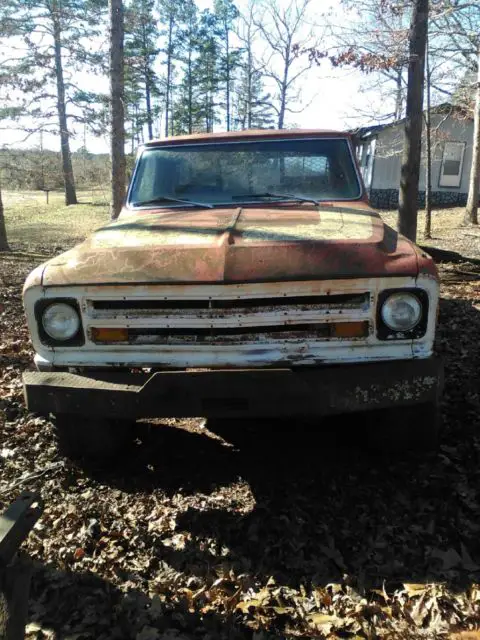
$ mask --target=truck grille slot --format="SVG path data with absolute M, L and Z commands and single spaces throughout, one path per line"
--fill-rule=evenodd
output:
M 185 344 L 198 343 L 204 344 L 253 343 L 278 340 L 287 341 L 291 340 L 298 341 L 337 338 L 342 337 L 338 333 L 339 328 L 354 326 L 347 323 L 304 323 L 306 324 L 277 325 L 254 327 L 245 327 L 165 328 L 147 328 L 129 329 L 124 337 L 117 339 L 120 344 L 164 344 Z M 369 325 L 367 321 L 359 323 L 354 323 L 357 333 L 351 337 L 356 338 L 368 336 Z M 96 339 L 97 344 L 102 344 L 102 339 Z M 112 343 L 109 339 L 108 343 Z
M 267 309 L 277 310 L 290 309 L 297 306 L 301 310 L 358 309 L 362 310 L 368 308 L 369 300 L 369 293 L 361 293 L 359 294 L 322 295 L 316 296 L 307 295 L 297 296 L 288 296 L 265 298 L 211 299 L 154 299 L 134 300 L 130 299 L 116 300 L 99 300 L 93 301 L 92 306 L 95 311 L 106 312 L 115 312 L 119 315 L 133 314 L 138 317 L 143 312 L 149 316 L 158 312 L 166 311 L 175 312 L 186 310 L 236 310 L 261 311 Z
M 195 336 L 201 337 L 206 336 L 226 336 L 268 334 L 289 334 L 302 333 L 303 336 L 307 332 L 325 335 L 329 335 L 330 324 L 316 324 L 279 325 L 256 327 L 247 327 L 185 328 L 143 329 L 130 329 L 128 333 L 132 337 L 144 335 L 173 336 L 180 336 L 182 337 Z
M 189 344 L 193 343 L 204 344 L 254 343 L 275 340 L 289 340 L 324 339 L 330 336 L 329 325 L 299 325 L 294 327 L 277 326 L 257 328 L 251 328 L 195 329 L 160 329 L 148 329 L 128 330 L 129 344 Z

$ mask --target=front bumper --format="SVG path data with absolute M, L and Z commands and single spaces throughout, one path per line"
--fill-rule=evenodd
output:
M 437 401 L 443 384 L 443 366 L 439 357 L 424 359 L 341 365 L 295 369 L 261 369 L 157 372 L 152 374 L 91 371 L 84 375 L 62 372 L 25 372 L 23 377 L 25 399 L 29 411 L 43 414 L 54 413 L 70 413 L 130 419 L 157 417 L 257 417 L 329 415 Z

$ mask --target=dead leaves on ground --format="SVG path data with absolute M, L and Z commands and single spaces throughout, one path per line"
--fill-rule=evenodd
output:
M 32 357 L 19 294 L 22 280 L 31 265 L 12 260 L 0 296 L 1 345 L 0 352 L 0 508 L 24 488 L 40 490 L 47 506 L 25 547 L 37 564 L 32 585 L 28 638 L 117 640 L 184 640 L 300 638 L 450 638 L 458 640 L 479 640 L 480 616 L 480 464 L 480 384 L 480 286 L 470 277 L 463 279 L 454 273 L 456 265 L 444 265 L 452 277 L 443 287 L 438 348 L 446 360 L 447 381 L 443 409 L 447 427 L 439 455 L 427 460 L 377 459 L 353 446 L 328 447 L 323 433 L 314 437 L 297 426 L 282 439 L 279 431 L 253 428 L 242 444 L 226 446 L 219 436 L 212 438 L 202 421 L 166 421 L 134 446 L 120 468 L 108 470 L 77 466 L 59 457 L 50 422 L 25 413 L 22 402 L 21 371 L 30 367 Z M 474 272 L 476 265 L 460 265 L 463 271 Z

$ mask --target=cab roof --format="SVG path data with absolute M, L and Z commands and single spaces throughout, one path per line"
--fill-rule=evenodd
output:
M 298 138 L 332 137 L 351 138 L 351 133 L 332 130 L 308 129 L 284 129 L 280 130 L 266 129 L 254 129 L 249 130 L 209 133 L 198 133 L 148 141 L 142 146 L 151 147 L 180 144 L 186 142 L 190 143 L 234 141 L 250 141 L 267 138 L 273 139 Z

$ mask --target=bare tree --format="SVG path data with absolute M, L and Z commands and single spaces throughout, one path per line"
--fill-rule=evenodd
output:
M 250 129 L 252 125 L 253 76 L 258 71 L 255 64 L 254 47 L 255 37 L 258 30 L 254 23 L 254 14 L 255 8 L 254 1 L 250 1 L 245 11 L 241 13 L 236 33 L 237 38 L 240 40 L 244 52 L 245 58 L 244 66 L 245 70 L 245 84 L 242 97 L 245 105 L 245 112 L 242 124 L 242 128 L 246 128 Z
M 346 14 L 342 12 L 343 21 L 338 24 L 331 18 L 331 25 L 333 45 L 330 49 L 330 59 L 334 65 L 350 65 L 367 73 L 360 92 L 372 95 L 374 99 L 366 112 L 357 110 L 358 116 L 364 120 L 381 122 L 401 119 L 404 115 L 406 86 L 406 74 L 408 63 L 408 32 L 410 13 L 410 6 L 402 2 L 393 2 L 385 0 L 342 0 Z
M 478 48 L 478 60 L 477 65 L 478 67 L 476 89 L 476 96 L 474 112 L 474 128 L 473 139 L 472 162 L 470 175 L 468 199 L 465 213 L 464 222 L 472 224 L 478 224 L 478 210 L 479 192 L 480 170 L 480 42 Z
M 429 0 L 414 0 L 409 39 L 409 58 L 405 129 L 405 139 L 402 160 L 399 197 L 398 226 L 400 232 L 411 240 L 415 241 L 417 232 L 418 199 L 418 193 L 421 153 L 422 118 L 424 86 L 425 59 L 428 25 Z
M 278 0 L 269 0 L 261 6 L 261 20 L 254 20 L 267 46 L 263 56 L 263 65 L 265 76 L 271 80 L 275 89 L 272 102 L 272 106 L 277 114 L 277 125 L 279 129 L 284 128 L 286 112 L 293 111 L 289 105 L 299 101 L 300 93 L 297 88 L 299 79 L 311 68 L 313 60 L 310 56 L 305 56 L 303 51 L 317 48 L 318 43 L 315 39 L 312 28 L 308 26 L 308 12 L 313 0 L 291 0 L 290 4 L 285 5 Z
M 118 217 L 122 207 L 125 193 L 126 173 L 125 148 L 124 107 L 124 12 L 122 0 L 109 0 L 110 28 L 110 89 L 111 111 L 111 200 L 110 211 L 112 219 Z
M 453 87 L 449 87 L 455 102 L 474 115 L 473 149 L 467 206 L 465 211 L 464 222 L 468 224 L 478 224 L 478 211 L 480 156 L 480 2 L 472 0 L 437 0 L 432 16 L 432 24 L 436 33 L 437 48 L 435 55 L 443 62 L 447 72 L 447 76 L 454 81 Z M 447 94 L 448 86 L 443 91 Z M 457 82 L 460 75 L 461 81 Z
M 259 29 L 255 22 L 257 7 L 255 0 L 249 0 L 248 4 L 240 15 L 235 33 L 243 52 L 243 58 L 239 66 L 239 75 L 234 98 L 236 114 L 236 125 L 242 129 L 263 128 L 273 126 L 275 116 L 271 103 L 271 95 L 265 91 L 264 82 L 264 71 L 261 63 L 258 59 L 255 52 L 258 47 L 258 41 Z

